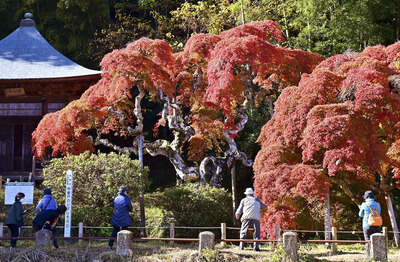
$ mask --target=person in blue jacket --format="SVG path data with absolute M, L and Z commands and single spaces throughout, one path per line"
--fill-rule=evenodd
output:
M 377 202 L 375 201 L 375 197 L 372 191 L 366 191 L 364 195 L 365 202 L 364 202 L 359 206 L 360 210 L 359 212 L 359 216 L 363 218 L 362 224 L 363 228 L 364 237 L 366 241 L 369 241 L 372 234 L 381 232 L 381 226 L 373 226 L 368 223 L 368 217 L 372 210 L 373 211 L 377 211 L 380 215 L 381 211 L 381 205 Z M 369 253 L 370 247 L 369 243 L 366 243 L 366 246 L 367 256 L 369 256 Z
M 40 201 L 36 207 L 36 213 L 38 214 L 44 211 L 45 210 L 57 210 L 58 206 L 56 201 L 53 197 L 52 199 L 52 192 L 50 188 L 46 188 L 43 192 L 43 197 Z
M 118 192 L 118 196 L 114 198 L 112 204 L 114 209 L 111 223 L 113 227 L 113 231 L 112 232 L 111 237 L 116 237 L 118 232 L 121 230 L 126 230 L 131 224 L 131 219 L 129 214 L 133 209 L 133 207 L 130 199 L 127 195 L 127 188 L 121 185 Z M 109 240 L 108 248 L 112 250 L 114 240 Z

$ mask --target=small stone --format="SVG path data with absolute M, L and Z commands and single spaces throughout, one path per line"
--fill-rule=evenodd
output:
M 207 249 L 214 250 L 215 244 L 215 234 L 209 231 L 204 231 L 206 232 L 201 232 L 199 235 L 199 253 L 203 252 L 202 251 L 202 250 Z
M 118 255 L 122 255 L 124 256 L 133 254 L 132 253 L 131 247 L 132 245 L 132 232 L 127 230 L 123 230 L 117 233 L 117 241 L 116 254 Z

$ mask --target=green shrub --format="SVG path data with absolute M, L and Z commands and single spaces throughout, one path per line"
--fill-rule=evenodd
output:
M 145 189 L 149 186 L 148 177 L 148 167 L 141 169 L 139 161 L 130 159 L 129 155 L 125 154 L 122 155 L 114 153 L 106 154 L 102 153 L 94 154 L 86 152 L 79 155 L 68 155 L 63 158 L 52 159 L 50 163 L 44 170 L 44 175 L 45 179 L 43 185 L 52 189 L 54 198 L 56 199 L 59 205 L 65 203 L 65 197 L 66 171 L 71 169 L 74 173 L 73 184 L 73 201 L 72 224 L 76 225 L 80 222 L 90 226 L 109 226 L 111 222 L 112 212 L 112 200 L 117 194 L 119 186 L 123 185 L 127 187 L 129 196 L 133 202 L 138 197 L 141 188 Z
M 223 261 L 223 259 L 220 259 L 219 256 L 219 252 L 216 250 L 211 250 L 207 248 L 203 250 L 202 251 L 202 258 L 207 262 L 214 262 Z
M 174 222 L 176 227 L 182 226 L 193 227 L 219 227 L 221 223 L 228 223 L 232 221 L 231 195 L 225 189 L 213 187 L 209 185 L 202 186 L 196 183 L 187 183 L 185 184 L 165 189 L 163 192 L 156 192 L 151 196 L 154 204 L 163 209 L 164 215 L 166 217 L 171 221 L 168 222 Z M 178 237 L 197 237 L 200 231 L 198 230 L 176 229 L 175 236 Z

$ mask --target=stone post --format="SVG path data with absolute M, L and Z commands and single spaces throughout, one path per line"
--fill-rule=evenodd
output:
M 285 232 L 283 235 L 283 245 L 284 249 L 288 256 L 291 262 L 292 261 L 297 261 L 298 259 L 297 240 L 297 234 L 293 232 Z
M 40 247 L 49 248 L 51 247 L 51 243 L 52 231 L 43 229 L 37 232 L 36 233 L 36 242 L 35 247 Z
M 226 239 L 226 223 L 221 223 L 221 239 L 224 240 Z M 224 241 L 221 241 L 221 247 L 226 247 L 227 245 L 228 244 Z
M 204 231 L 206 232 L 201 232 L 199 235 L 199 252 L 201 255 L 202 251 L 202 250 L 207 249 L 214 250 L 214 248 L 215 242 L 214 244 L 215 237 L 214 233 L 213 233 L 209 231 Z
M 375 260 L 373 261 L 387 261 L 387 253 L 386 238 L 385 234 L 380 233 L 376 233 L 371 235 L 371 246 L 370 250 L 371 254 L 371 258 Z
M 132 251 L 131 252 L 132 240 L 132 232 L 128 230 L 121 230 L 123 231 L 119 231 L 117 235 L 117 241 L 116 254 L 119 255 L 129 255 Z
M 3 237 L 3 223 L 0 223 L 0 237 Z

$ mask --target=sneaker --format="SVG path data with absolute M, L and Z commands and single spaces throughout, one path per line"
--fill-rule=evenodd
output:
M 261 251 L 259 247 L 255 247 L 253 250 L 258 252 Z
M 10 250 L 16 250 L 18 248 L 14 247 L 10 247 Z
M 112 246 L 108 246 L 108 250 L 112 250 Z
M 240 250 L 244 250 L 244 247 L 240 245 L 239 248 Z

